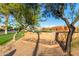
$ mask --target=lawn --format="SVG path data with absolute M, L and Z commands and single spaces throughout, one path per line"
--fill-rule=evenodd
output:
M 12 40 L 14 33 L 12 32 L 13 33 L 4 34 L 0 35 L 0 45 L 1 45 L 5 44 L 11 40 Z
M 0 45 L 6 44 L 7 42 L 11 41 L 15 32 L 10 32 L 12 33 L 8 33 L 7 35 L 4 34 L 0 35 Z M 19 39 L 23 36 L 24 32 L 22 31 L 18 33 L 17 32 L 16 39 L 17 40 Z

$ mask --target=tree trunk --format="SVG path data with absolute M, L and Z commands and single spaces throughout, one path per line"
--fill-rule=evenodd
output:
M 67 53 L 67 55 L 71 56 L 71 48 L 72 36 L 75 30 L 75 28 L 72 24 L 71 27 L 70 26 L 69 31 L 66 42 L 65 50 Z
M 56 41 L 62 49 L 64 53 L 65 51 L 65 47 L 64 42 L 60 42 L 62 41 L 58 40 L 58 37 L 59 33 L 57 32 L 56 31 L 55 39 Z
M 6 15 L 5 18 L 5 34 L 7 34 L 7 30 L 8 24 L 8 15 Z

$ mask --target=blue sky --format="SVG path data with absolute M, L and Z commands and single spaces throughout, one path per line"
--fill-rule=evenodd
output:
M 51 17 L 47 17 L 46 19 L 47 20 L 43 22 L 39 22 L 39 23 L 41 27 L 46 27 L 59 26 L 66 26 L 65 22 L 63 20 L 54 18 L 52 15 Z M 76 15 L 72 15 L 70 10 L 69 6 L 68 6 L 64 13 L 65 15 L 65 17 L 70 17 L 71 15 L 74 16 Z M 9 23 L 10 21 L 12 25 L 13 24 L 15 23 L 13 19 L 14 19 L 11 15 L 9 18 Z M 76 4 L 75 9 L 76 12 L 79 8 L 79 4 Z M 72 22 L 72 18 L 69 19 L 70 23 Z M 78 23 L 77 21 L 76 26 L 79 26 L 79 22 Z M 4 22 L 4 18 L 3 17 L 2 22 Z M 46 9 L 42 8 L 42 11 Z M 2 24 L 1 22 L 0 24 Z M 43 19 L 43 18 L 42 17 L 42 19 Z M 74 19 L 74 18 L 73 17 L 73 19 Z
M 12 26 L 16 24 L 16 23 L 13 16 L 11 14 L 9 17 L 9 22 L 8 20 L 9 25 L 11 25 Z M 4 25 L 5 21 L 5 18 L 2 14 L 3 18 L 1 18 L 1 20 L 0 25 Z
M 40 21 L 40 26 L 42 27 L 46 27 L 59 26 L 65 26 L 66 25 L 64 21 L 60 19 L 56 19 L 53 17 L 49 17 L 45 20 L 47 21 L 41 22 Z
M 47 20 L 48 21 L 42 22 L 40 22 L 40 26 L 42 27 L 46 27 L 59 26 L 66 26 L 65 22 L 61 19 L 57 19 L 52 16 L 51 17 L 47 17 L 46 21 Z M 67 18 L 73 16 L 74 16 L 73 18 L 68 19 L 70 23 L 73 21 L 75 16 L 76 15 L 70 14 L 73 12 L 70 11 L 70 7 L 68 5 L 67 8 L 64 13 L 66 15 L 63 15 Z M 77 11 L 79 8 L 79 4 L 75 4 L 75 9 L 73 10 Z M 74 25 L 79 26 L 79 21 Z M 43 9 L 44 9 L 44 8 L 43 7 Z

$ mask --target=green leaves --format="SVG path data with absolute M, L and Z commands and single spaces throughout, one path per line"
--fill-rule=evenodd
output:
M 0 13 L 5 15 L 9 14 L 9 10 L 10 12 L 9 7 L 7 3 L 3 4 L 5 3 L 1 4 L 0 5 Z
M 33 4 L 35 3 L 31 4 L 27 3 L 28 4 L 16 3 L 3 3 L 5 4 L 0 4 L 0 13 L 6 16 L 7 14 L 9 17 L 10 14 L 14 16 L 15 20 L 20 24 L 20 26 L 28 25 L 32 26 L 36 26 L 38 24 L 38 20 L 40 11 L 40 5 L 38 4 Z

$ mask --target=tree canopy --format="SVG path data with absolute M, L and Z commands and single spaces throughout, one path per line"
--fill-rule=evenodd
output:
M 78 4 L 72 3 L 51 3 L 47 4 L 44 4 L 46 9 L 44 13 L 45 13 L 46 16 L 46 13 L 51 13 L 52 16 L 56 18 L 60 18 L 60 19 L 64 20 L 68 27 L 71 27 L 68 25 L 72 24 L 73 26 L 79 19 L 79 13 L 78 15 L 79 9 L 77 8 L 76 10 L 76 5 Z M 67 10 L 68 9 L 70 10 L 69 14 L 67 11 L 67 17 L 65 13 Z M 72 19 L 72 22 L 70 24 L 69 19 Z
M 36 20 L 40 17 L 38 15 L 40 11 L 40 4 L 31 4 L 27 3 L 29 4 L 16 3 L 3 3 L 5 4 L 0 4 L 0 14 L 7 15 L 13 15 L 13 16 L 18 23 L 23 27 L 23 26 L 26 27 L 30 25 L 32 27 L 38 25 L 38 20 Z

